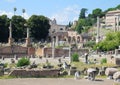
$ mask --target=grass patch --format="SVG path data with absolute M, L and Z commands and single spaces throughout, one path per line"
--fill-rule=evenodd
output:
M 0 79 L 10 79 L 17 78 L 12 76 L 6 75 L 2 75 L 4 76 L 0 76 Z
M 120 85 L 120 83 L 115 83 L 112 85 Z
M 86 64 L 82 62 L 72 62 L 72 66 L 78 67 L 76 68 L 79 70 L 83 70 L 84 68 L 97 67 L 101 67 L 105 66 L 106 67 L 111 67 L 116 65 L 112 64 L 105 63 L 101 64 Z

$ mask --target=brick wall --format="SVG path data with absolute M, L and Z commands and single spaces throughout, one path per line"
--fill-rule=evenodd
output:
M 69 49 L 55 48 L 55 57 L 64 57 L 62 56 L 67 57 L 69 56 Z M 76 52 L 77 54 L 78 52 L 79 56 L 84 55 L 84 54 L 89 52 L 89 50 L 87 49 L 82 49 L 76 50 L 78 49 L 72 49 L 71 51 L 71 55 Z M 47 57 L 52 57 L 52 48 L 44 48 L 44 56 L 46 57 L 49 56 Z
M 35 48 L 31 47 L 28 47 L 28 55 L 34 55 L 35 53 Z

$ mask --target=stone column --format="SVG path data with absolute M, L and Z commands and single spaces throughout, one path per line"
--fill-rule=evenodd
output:
M 116 17 L 115 15 L 114 24 L 114 32 L 116 32 Z
M 60 45 L 59 44 L 59 36 L 56 36 L 56 46 Z
M 97 44 L 100 40 L 100 20 L 98 16 L 97 19 L 97 33 L 96 42 Z
M 52 49 L 52 57 L 55 58 L 55 37 L 53 37 Z
M 117 31 L 119 31 L 119 15 L 117 15 Z
M 26 47 L 27 47 L 31 46 L 30 41 L 29 32 L 29 28 L 27 28 L 27 34 L 26 43 Z
M 29 38 L 29 28 L 27 28 L 27 38 Z
M 10 20 L 9 32 L 9 38 L 12 38 L 12 24 Z
M 10 46 L 13 45 L 12 32 L 12 22 L 10 20 L 9 32 L 9 36 L 8 43 Z

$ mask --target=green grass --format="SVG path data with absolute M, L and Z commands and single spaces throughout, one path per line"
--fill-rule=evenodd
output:
M 2 75 L 4 76 L 0 76 L 0 79 L 10 79 L 17 78 L 12 76 L 6 75 Z
M 115 83 L 112 85 L 120 85 L 120 83 Z
M 101 76 L 99 75 L 95 77 L 105 79 L 106 78 L 105 74 L 104 76 Z
M 108 63 L 100 64 L 86 64 L 82 62 L 72 62 L 72 66 L 78 67 L 76 68 L 79 70 L 83 70 L 85 68 L 96 67 L 100 67 L 104 66 L 109 67 L 116 66 L 113 64 L 106 64 Z

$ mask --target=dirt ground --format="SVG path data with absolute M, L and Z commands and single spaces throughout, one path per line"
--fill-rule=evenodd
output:
M 91 81 L 84 79 L 74 80 L 76 79 L 70 78 L 19 78 L 17 79 L 0 79 L 0 85 L 115 85 L 116 81 L 115 83 L 114 80 L 102 79 L 96 79 L 95 81 Z M 116 85 L 120 85 L 120 83 L 118 84 Z

